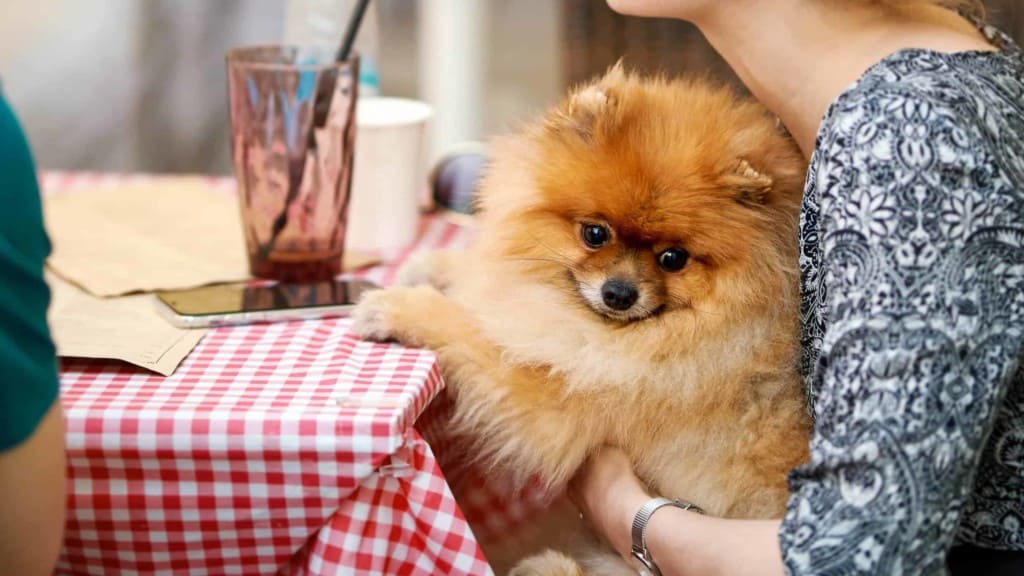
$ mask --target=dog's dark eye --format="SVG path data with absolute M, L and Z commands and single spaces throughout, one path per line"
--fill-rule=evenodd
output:
M 658 262 L 661 268 L 670 272 L 675 272 L 681 270 L 687 263 L 689 256 L 686 251 L 678 248 L 670 248 L 658 254 Z
M 588 247 L 594 248 L 598 248 L 606 244 L 609 239 L 609 232 L 604 226 L 593 224 L 583 224 L 581 230 L 581 235 L 584 242 Z

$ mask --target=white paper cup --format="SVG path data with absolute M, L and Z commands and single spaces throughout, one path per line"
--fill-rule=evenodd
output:
M 418 226 L 420 192 L 426 183 L 426 171 L 423 156 L 426 125 L 433 114 L 432 108 L 424 102 L 399 98 L 363 97 L 358 100 L 356 108 L 357 128 L 353 182 L 347 222 L 346 249 L 364 252 L 388 252 L 408 246 L 415 238 Z

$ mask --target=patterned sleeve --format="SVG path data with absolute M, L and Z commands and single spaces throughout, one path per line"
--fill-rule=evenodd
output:
M 831 130 L 820 138 L 813 178 L 820 201 L 817 230 L 821 247 L 817 294 L 825 328 L 820 353 L 810 375 L 816 420 L 809 463 L 794 470 L 790 477 L 791 496 L 779 535 L 784 561 L 789 574 L 941 574 L 996 415 L 1018 368 L 1024 324 L 1024 208 L 1019 187 L 1020 157 L 1002 158 L 1008 143 L 996 140 L 983 122 L 960 115 L 951 107 L 916 93 L 883 91 L 840 112 Z

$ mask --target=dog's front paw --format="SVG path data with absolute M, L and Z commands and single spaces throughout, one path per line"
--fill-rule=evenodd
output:
M 542 553 L 522 560 L 509 572 L 509 576 L 582 576 L 583 572 L 579 564 L 573 559 L 559 552 L 549 550 Z
M 352 313 L 353 324 L 352 329 L 354 333 L 364 340 L 383 342 L 398 339 L 392 320 L 391 299 L 388 294 L 389 290 L 373 290 L 363 294 Z
M 351 330 L 363 339 L 380 342 L 398 341 L 411 346 L 427 346 L 432 327 L 438 322 L 437 313 L 438 309 L 443 307 L 445 298 L 436 289 L 426 286 L 402 287 L 377 290 L 365 293 L 356 306 L 352 314 L 353 324 Z
M 394 282 L 396 286 L 436 285 L 434 275 L 435 261 L 435 254 L 428 252 L 416 252 L 407 258 L 407 259 L 399 268 L 395 275 Z
M 460 250 L 421 251 L 412 254 L 398 270 L 394 280 L 394 286 L 430 286 L 443 293 L 447 292 L 450 285 L 455 281 L 454 276 L 461 267 L 461 262 L 467 257 L 466 253 Z

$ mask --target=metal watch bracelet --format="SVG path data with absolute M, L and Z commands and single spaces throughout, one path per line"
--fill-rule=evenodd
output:
M 646 545 L 645 532 L 648 523 L 654 512 L 665 506 L 671 506 L 679 508 L 685 511 L 691 511 L 703 514 L 703 510 L 694 504 L 681 500 L 674 500 L 666 498 L 653 498 L 647 502 L 639 509 L 634 517 L 631 530 L 632 540 L 631 554 L 634 566 L 641 576 L 661 576 L 660 570 L 654 562 Z

